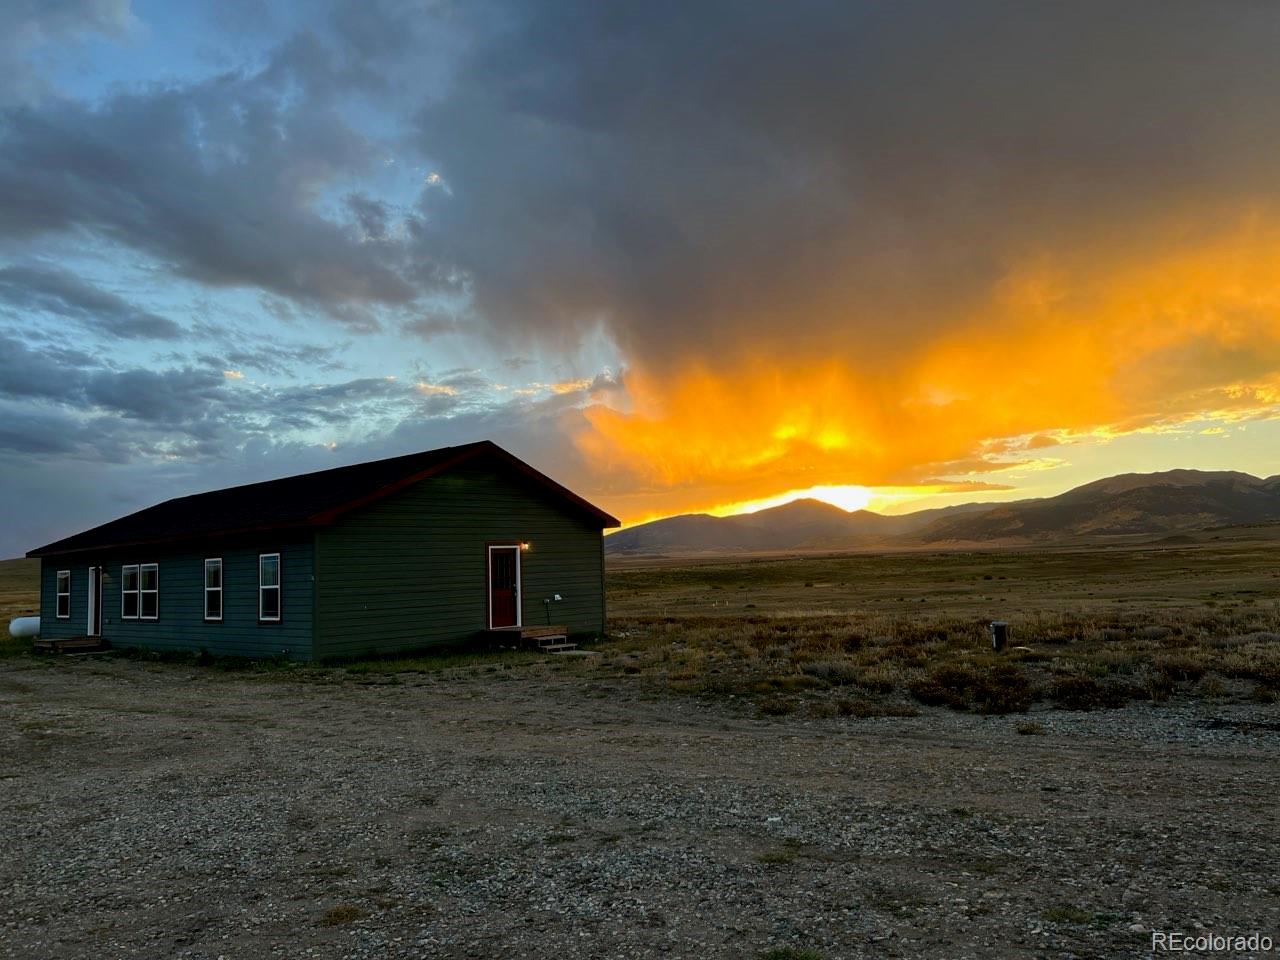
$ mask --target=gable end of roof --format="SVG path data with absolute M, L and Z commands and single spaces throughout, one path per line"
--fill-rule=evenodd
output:
M 383 499 L 429 477 L 441 475 L 479 458 L 488 457 L 529 479 L 571 509 L 591 517 L 605 529 L 620 526 L 620 521 L 488 440 L 463 445 L 288 477 L 172 499 L 27 552 L 30 558 L 148 545 L 193 542 L 261 532 L 322 528 L 353 511 Z

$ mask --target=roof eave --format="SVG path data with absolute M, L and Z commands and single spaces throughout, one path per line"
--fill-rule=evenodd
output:
M 195 535 L 186 534 L 167 537 L 126 540 L 102 544 L 54 549 L 60 541 L 27 552 L 24 557 L 37 559 L 46 557 L 93 553 L 131 548 L 206 542 L 257 533 L 271 533 L 308 530 L 313 525 L 307 521 L 277 524 L 261 525 L 230 529 Z

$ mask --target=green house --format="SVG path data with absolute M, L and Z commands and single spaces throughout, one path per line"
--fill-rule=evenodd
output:
M 620 525 L 617 520 L 489 441 L 474 443 L 177 498 L 30 551 L 41 560 L 41 640 L 97 639 L 112 646 L 195 651 L 251 657 L 282 656 L 304 660 L 392 653 L 469 639 L 490 631 L 508 634 L 559 633 L 581 637 L 602 634 L 605 624 L 603 529 Z

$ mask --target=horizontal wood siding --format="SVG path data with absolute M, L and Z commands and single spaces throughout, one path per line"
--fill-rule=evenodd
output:
M 396 495 L 353 513 L 317 534 L 318 610 L 317 656 L 334 657 L 402 651 L 472 637 L 487 626 L 486 544 L 494 542 L 530 544 L 521 557 L 523 624 L 534 625 L 548 622 L 543 600 L 559 592 L 564 600 L 550 605 L 550 622 L 567 625 L 574 635 L 595 635 L 604 630 L 602 535 L 597 521 L 568 511 L 539 488 L 505 472 L 474 465 L 445 476 L 427 479 Z
M 87 623 L 88 566 L 103 565 L 108 576 L 103 585 L 103 637 L 114 647 L 143 647 L 156 650 L 204 650 L 217 655 L 256 657 L 286 655 L 296 659 L 312 658 L 313 594 L 313 540 L 309 537 L 303 541 L 246 545 L 219 544 L 200 551 L 166 552 L 141 548 L 124 556 L 73 555 L 69 557 L 42 559 L 41 592 L 41 636 L 48 638 L 85 636 Z M 132 563 L 158 563 L 159 615 L 155 620 L 121 619 L 121 567 Z M 258 555 L 273 552 L 281 553 L 283 617 L 279 623 L 258 623 Z M 224 614 L 222 622 L 204 622 L 204 559 L 223 557 Z M 72 570 L 72 617 L 65 621 L 55 619 L 56 570 Z

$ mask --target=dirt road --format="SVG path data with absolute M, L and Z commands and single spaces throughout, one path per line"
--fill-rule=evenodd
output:
M 768 720 L 687 699 L 648 699 L 626 681 L 586 684 L 539 666 L 362 685 L 334 670 L 300 682 L 124 661 L 37 662 L 21 658 L 0 664 L 0 957 L 227 957 L 742 958 L 790 947 L 824 957 L 1137 957 L 1149 955 L 1151 929 L 1280 935 L 1280 881 L 1275 874 L 1280 746 L 1277 706 L 1148 705 L 1088 714 L 1036 713 L 1046 735 L 1018 735 L 1023 716 L 985 718 L 934 710 L 913 718 Z

